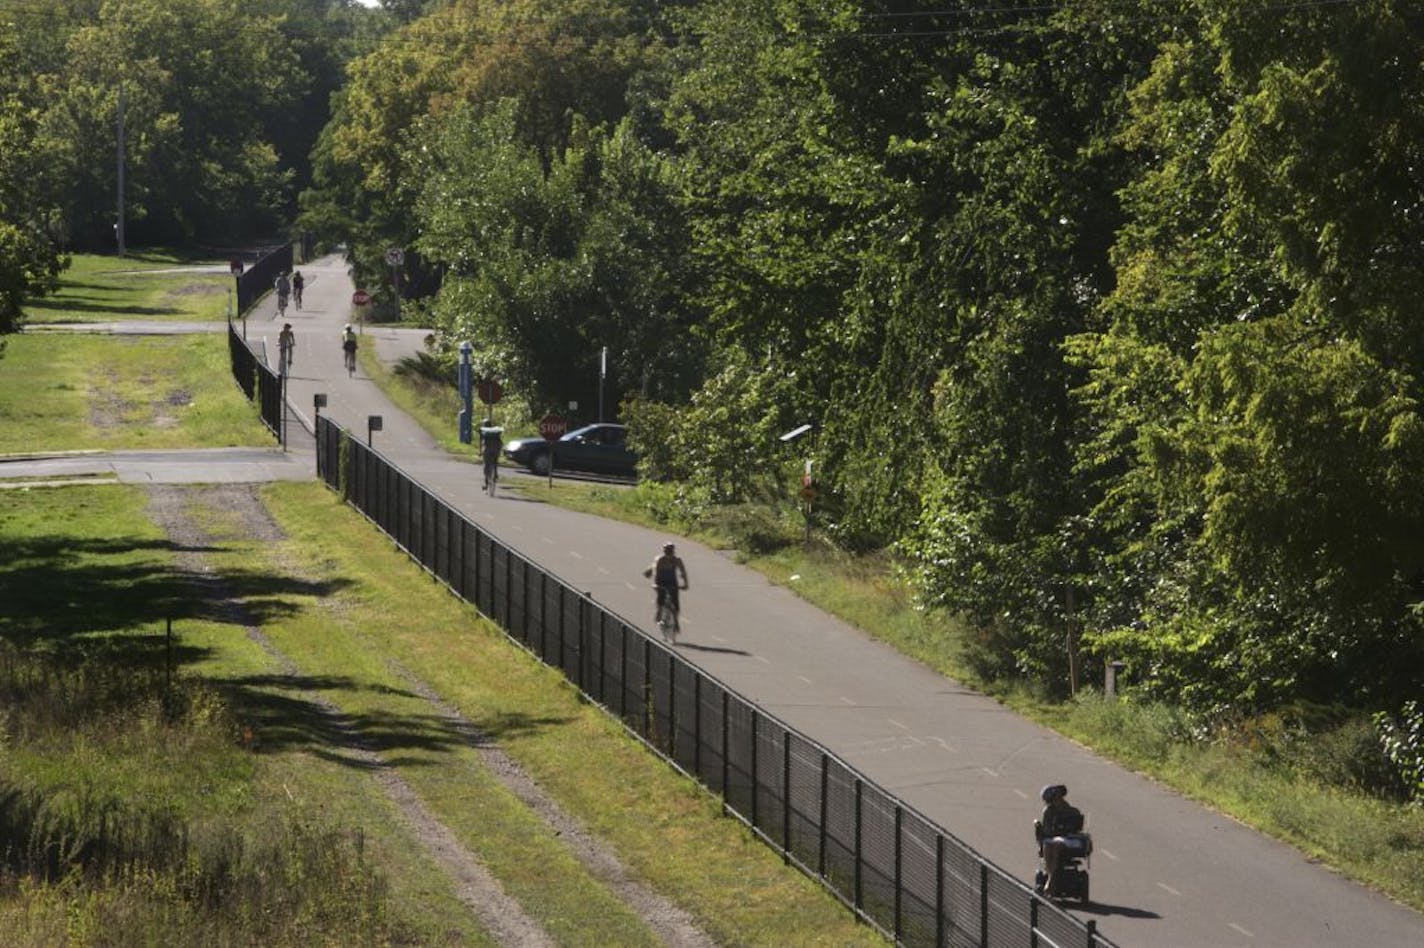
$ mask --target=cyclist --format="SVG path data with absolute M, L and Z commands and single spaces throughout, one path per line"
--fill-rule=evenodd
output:
M 498 473 L 498 462 L 503 444 L 501 435 L 502 429 L 495 426 L 492 418 L 486 418 L 480 429 L 480 438 L 481 454 L 483 462 L 484 486 L 485 491 L 490 490 L 492 482 L 497 481 Z
M 353 374 L 356 366 L 357 336 L 349 323 L 344 326 L 342 337 L 342 347 L 344 354 L 345 365 L 349 374 Z
M 287 306 L 287 302 L 291 289 L 291 283 L 286 272 L 282 271 L 278 275 L 274 282 L 274 288 L 277 298 L 277 303 L 279 314 L 284 314 Z
M 302 309 L 303 295 L 305 280 L 300 271 L 295 271 L 291 279 L 292 298 L 296 309 L 299 311 Z
M 279 353 L 279 364 L 284 374 L 291 368 L 295 346 L 295 336 L 290 323 L 285 323 L 278 337 Z
M 663 545 L 662 552 L 644 572 L 643 576 L 653 578 L 656 592 L 655 624 L 660 615 L 661 608 L 666 604 L 672 613 L 674 633 L 679 631 L 679 587 L 684 590 L 689 589 L 687 573 L 684 563 L 675 553 L 675 545 L 669 542 Z

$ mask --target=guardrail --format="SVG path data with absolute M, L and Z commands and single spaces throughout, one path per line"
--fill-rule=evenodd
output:
M 325 416 L 317 417 L 317 475 L 455 593 L 502 626 L 510 638 L 564 675 L 660 756 L 722 797 L 725 811 L 743 822 L 791 863 L 822 883 L 866 922 L 901 944 L 917 946 L 1020 946 L 1116 948 L 1089 923 L 1079 921 L 872 782 L 815 741 L 800 734 L 557 576 L 511 549 L 408 476 L 393 463 Z

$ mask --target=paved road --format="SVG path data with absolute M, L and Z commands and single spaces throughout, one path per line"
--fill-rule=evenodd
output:
M 1072 800 L 1088 814 L 1097 847 L 1092 866 L 1093 905 L 1074 912 L 1098 919 L 1101 932 L 1126 946 L 1416 946 L 1424 944 L 1424 917 L 1314 865 L 1301 854 L 1173 793 L 1001 708 L 998 704 L 915 664 L 712 550 L 678 540 L 693 582 L 684 599 L 682 655 L 833 751 L 1019 878 L 1031 878 L 1035 860 L 1030 830 L 1042 784 L 1066 782 Z M 341 262 L 330 258 L 308 267 L 307 309 L 287 312 L 299 342 L 289 388 L 290 404 L 309 421 L 313 393 L 326 392 L 330 416 L 362 433 L 369 413 L 384 416 L 374 444 L 416 478 L 507 542 L 625 616 L 648 620 L 651 595 L 639 573 L 663 539 L 658 533 L 508 497 L 490 498 L 479 491 L 477 467 L 450 459 L 360 373 L 349 379 L 341 365 L 338 333 L 349 315 L 351 285 Z M 417 344 L 411 331 L 368 330 L 363 340 L 386 358 Z M 275 347 L 275 312 L 258 311 L 249 321 L 249 336 Z M 303 451 L 301 430 L 293 425 L 293 452 Z

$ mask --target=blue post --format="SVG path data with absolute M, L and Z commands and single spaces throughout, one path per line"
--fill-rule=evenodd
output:
M 467 340 L 459 344 L 460 358 L 458 373 L 458 384 L 461 401 L 463 406 L 459 414 L 459 441 L 464 444 L 472 444 L 473 392 L 471 361 L 472 344 Z

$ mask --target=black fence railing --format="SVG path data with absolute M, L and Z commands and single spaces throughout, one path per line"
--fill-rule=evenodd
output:
M 239 334 L 234 323 L 228 322 L 228 337 L 231 370 L 237 383 L 249 399 L 258 403 L 262 421 L 280 442 L 282 438 L 283 399 L 282 394 L 282 380 L 272 368 L 256 357 L 247 343 Z
M 278 247 L 263 256 L 244 271 L 237 279 L 237 310 L 239 314 L 244 314 L 266 293 L 272 290 L 276 279 L 280 273 L 291 271 L 293 267 L 293 246 L 289 243 Z
M 1021 946 L 1112 948 L 1091 921 L 1083 924 L 974 852 L 971 848 L 870 781 L 819 744 L 797 732 L 542 567 L 510 549 L 325 416 L 317 418 L 317 475 L 403 547 L 419 564 L 501 626 L 511 638 L 562 673 L 657 753 L 722 797 L 725 808 L 798 867 L 819 880 L 867 922 L 902 944 L 918 946 Z

